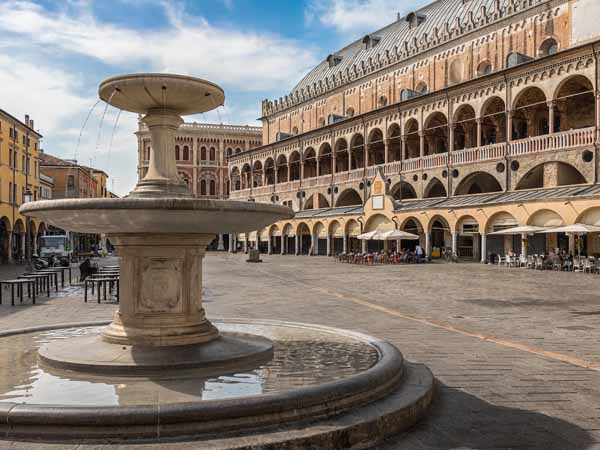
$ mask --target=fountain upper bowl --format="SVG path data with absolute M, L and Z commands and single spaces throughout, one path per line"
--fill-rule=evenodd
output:
M 140 233 L 201 234 L 236 233 L 258 230 L 275 222 L 293 217 L 293 211 L 285 206 L 263 203 L 223 200 L 216 200 L 189 198 L 132 198 L 96 199 L 70 199 L 35 201 L 22 205 L 19 210 L 22 214 L 35 217 L 66 230 L 83 233 L 106 234 Z
M 151 110 L 164 109 L 175 111 L 181 115 L 197 114 L 212 110 L 224 104 L 225 96 L 223 90 L 214 83 L 198 78 L 180 75 L 152 73 L 141 73 L 112 77 L 102 82 L 99 87 L 99 97 L 116 108 L 136 113 L 144 114 Z

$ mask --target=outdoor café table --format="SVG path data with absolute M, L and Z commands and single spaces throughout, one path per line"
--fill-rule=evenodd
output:
M 17 295 L 19 296 L 21 304 L 23 301 L 23 285 L 27 285 L 28 295 L 32 299 L 32 303 L 35 304 L 36 302 L 36 286 L 37 280 L 29 278 L 23 279 L 0 280 L 0 304 L 2 304 L 2 291 L 3 285 L 11 285 L 11 306 L 15 306 L 14 299 L 14 289 L 17 285 Z
M 88 294 L 88 283 L 91 283 L 92 287 L 92 295 L 94 292 L 94 288 L 97 282 L 98 285 L 97 290 L 97 302 L 100 303 L 101 301 L 101 288 L 103 287 L 104 296 L 104 300 L 108 299 L 107 298 L 107 292 L 106 285 L 109 284 L 109 289 L 113 283 L 116 284 L 116 295 L 117 303 L 119 303 L 119 276 L 103 276 L 99 275 L 86 278 L 84 282 L 84 302 L 87 302 Z
M 53 273 L 57 275 L 60 274 L 61 276 L 61 287 L 64 287 L 64 269 L 59 267 L 55 267 L 57 268 L 48 268 L 37 270 L 37 273 Z M 55 280 L 55 284 L 57 282 L 56 278 Z
M 48 297 L 50 297 L 50 284 L 51 274 L 38 274 L 26 273 L 17 277 L 19 279 L 30 279 L 35 281 L 34 287 L 38 292 L 42 292 L 45 287 Z M 38 290 L 38 282 L 40 288 Z

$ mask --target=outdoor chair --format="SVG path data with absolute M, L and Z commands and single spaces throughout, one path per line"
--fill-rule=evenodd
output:
M 592 273 L 593 266 L 589 258 L 586 258 L 583 263 L 583 272 L 585 273 L 587 272 Z
M 505 262 L 505 258 L 503 256 L 499 255 L 498 258 L 498 266 L 502 266 Z
M 544 262 L 542 257 L 537 255 L 535 265 L 535 269 L 539 270 L 543 270 L 544 268 Z
M 84 262 L 79 265 L 80 273 L 80 282 L 84 282 L 86 278 L 92 275 L 94 275 L 98 273 L 98 267 L 94 265 L 92 265 L 90 260 L 89 258 L 85 260 L 84 261 Z

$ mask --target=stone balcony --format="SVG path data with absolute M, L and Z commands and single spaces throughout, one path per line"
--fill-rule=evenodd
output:
M 243 199 L 296 191 L 301 189 L 325 187 L 332 185 L 340 185 L 374 177 L 378 169 L 382 168 L 386 176 L 392 176 L 411 172 L 463 165 L 523 156 L 551 151 L 572 149 L 594 145 L 596 138 L 596 127 L 591 127 L 544 135 L 518 140 L 453 151 L 449 153 L 441 153 L 378 165 L 314 177 L 240 190 L 231 192 L 230 199 Z

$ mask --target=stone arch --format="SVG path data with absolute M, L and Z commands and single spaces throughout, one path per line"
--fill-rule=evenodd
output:
M 252 170 L 253 172 L 253 187 L 258 187 L 262 186 L 263 176 L 263 165 L 261 161 L 260 160 L 256 160 L 253 164 Z
M 339 194 L 335 203 L 335 207 L 350 206 L 359 206 L 363 204 L 362 199 L 360 195 L 355 189 L 351 188 L 347 188 Z
M 317 221 L 313 226 L 312 232 L 315 236 L 320 237 L 326 237 L 326 234 L 327 230 L 325 226 L 321 221 Z
M 390 191 L 390 195 L 396 200 L 415 199 L 417 198 L 417 194 L 413 186 L 409 183 L 404 181 L 400 181 L 393 185 Z
M 376 165 L 380 165 L 385 163 L 385 148 L 383 132 L 380 128 L 373 128 L 370 132 L 368 136 L 368 165 L 371 166 Z
M 531 86 L 524 89 L 516 95 L 513 101 L 513 114 L 512 118 L 513 126 L 513 139 L 516 140 L 548 134 L 549 130 L 547 98 L 543 90 L 536 86 Z
M 339 238 L 343 237 L 344 231 L 344 229 L 341 224 L 338 220 L 332 220 L 328 227 L 328 231 L 329 235 L 335 238 Z
M 269 227 L 268 234 L 269 237 L 278 236 L 280 236 L 281 235 L 279 226 L 276 224 L 274 224 Z
M 0 259 L 3 263 L 7 263 L 9 260 L 9 252 L 10 234 L 12 233 L 11 224 L 10 220 L 5 216 L 0 217 Z
M 238 167 L 234 166 L 231 171 L 230 177 L 231 183 L 231 189 L 234 191 L 238 191 L 242 188 L 241 183 L 241 177 L 240 172 Z
M 360 224 L 354 219 L 349 219 L 346 223 L 344 228 L 345 232 L 346 235 L 350 237 L 355 237 L 361 234 Z
M 417 217 L 413 216 L 409 216 L 402 221 L 399 227 L 400 230 L 419 235 L 423 234 L 424 228 L 421 222 Z
M 332 163 L 333 163 L 331 146 L 328 142 L 324 142 L 319 149 L 318 161 L 319 159 L 319 172 L 318 176 L 328 175 L 332 175 Z
M 312 178 L 317 176 L 317 156 L 314 147 L 309 147 L 304 151 L 303 162 L 304 170 L 303 179 Z
M 295 234 L 296 231 L 291 223 L 288 223 L 283 226 L 282 232 L 284 236 L 295 236 L 296 232 Z
M 463 104 L 458 108 L 454 114 L 454 121 L 453 125 L 455 126 L 454 137 L 454 146 L 455 150 L 459 150 L 477 147 L 477 126 L 475 109 L 469 104 Z
M 576 219 L 576 223 L 580 223 L 593 226 L 600 226 L 600 207 L 592 207 L 583 211 Z
M 395 225 L 393 221 L 385 215 L 381 214 L 375 214 L 370 216 L 366 222 L 364 228 L 364 233 L 369 232 L 377 230 L 382 231 L 390 231 L 395 229 Z
M 482 133 L 482 145 L 488 145 L 507 141 L 506 140 L 506 107 L 505 102 L 500 96 L 492 96 L 486 100 L 482 106 L 480 113 Z
M 458 185 L 455 191 L 455 195 L 464 195 L 485 193 L 498 192 L 502 191 L 502 187 L 496 178 L 489 173 L 478 171 L 466 176 Z
M 295 150 L 290 154 L 289 159 L 289 180 L 292 181 L 300 180 L 301 172 L 301 157 L 299 151 Z
M 459 217 L 455 224 L 454 231 L 459 234 L 479 233 L 480 226 L 479 222 L 476 218 L 471 215 L 466 214 Z
M 489 217 L 485 224 L 484 228 L 486 233 L 493 233 L 491 232 L 499 231 L 518 226 L 519 224 L 518 220 L 510 213 L 505 211 L 499 211 Z
M 561 186 L 583 184 L 587 183 L 585 178 L 578 169 L 570 164 L 562 162 L 553 161 L 543 163 L 536 166 L 523 175 L 518 182 L 515 189 L 519 190 Z
M 364 167 L 364 139 L 363 134 L 357 133 L 352 136 L 350 140 L 350 169 L 356 169 Z
M 387 132 L 388 148 L 388 162 L 401 161 L 401 129 L 398 123 L 392 123 L 388 128 Z
M 250 188 L 252 170 L 250 165 L 249 163 L 245 163 L 242 167 L 241 174 L 241 189 L 246 189 Z
M 283 183 L 288 181 L 288 168 L 287 159 L 285 154 L 281 154 L 277 157 L 275 165 L 275 169 L 277 173 L 277 179 L 278 183 Z
M 424 191 L 423 198 L 427 198 L 446 197 L 447 195 L 446 187 L 444 185 L 438 178 L 434 177 L 429 182 Z
M 264 171 L 265 185 L 271 185 L 275 184 L 275 162 L 273 158 L 272 157 L 268 157 L 265 161 L 264 166 Z
M 299 222 L 297 226 L 295 231 L 298 236 L 306 235 L 310 235 L 310 227 L 304 222 Z
M 596 106 L 593 83 L 588 77 L 580 74 L 576 74 L 562 80 L 555 90 L 553 95 L 554 107 L 554 131 L 558 132 L 591 127 L 595 126 L 595 108 Z
M 349 165 L 348 144 L 345 138 L 340 138 L 335 141 L 334 148 L 336 160 L 336 164 L 335 171 L 336 173 L 340 172 L 349 171 Z
M 540 209 L 529 216 L 527 220 L 528 225 L 544 227 L 558 227 L 564 225 L 564 222 L 562 218 L 557 212 L 547 209 Z
M 430 155 L 440 153 L 446 153 L 448 150 L 448 121 L 446 115 L 443 113 L 438 111 L 433 113 L 428 116 L 424 123 L 423 135 L 425 136 L 425 142 L 424 155 Z
M 314 200 L 315 196 L 313 195 L 309 196 L 304 205 L 304 210 L 321 209 L 328 208 L 330 207 L 329 202 L 323 194 L 319 193 L 317 195 L 318 202 L 318 206 L 314 204 Z
M 406 159 L 416 158 L 420 156 L 420 151 L 419 122 L 414 118 L 410 118 L 405 124 L 404 128 L 405 132 L 404 133 L 406 145 L 405 154 Z
M 418 94 L 423 95 L 428 93 L 428 86 L 426 82 L 422 81 L 416 85 L 415 90 Z

